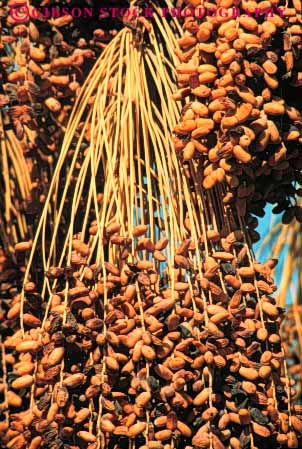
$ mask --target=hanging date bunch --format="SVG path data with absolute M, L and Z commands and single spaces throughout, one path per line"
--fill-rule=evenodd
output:
M 45 200 L 52 173 L 59 153 L 70 111 L 80 87 L 96 58 L 103 50 L 122 24 L 96 21 L 88 31 L 84 32 L 87 22 L 75 21 L 69 17 L 39 17 L 35 12 L 40 2 L 29 2 L 7 1 L 0 4 L 0 74 L 1 78 L 0 97 L 0 163 L 1 167 L 0 182 L 0 248 L 1 252 L 0 277 L 1 317 L 5 317 L 18 288 L 22 285 L 22 275 L 25 269 L 24 262 L 24 249 L 30 250 L 35 227 Z M 26 245 L 17 243 L 26 241 Z M 61 2 L 62 7 L 68 2 Z
M 155 12 L 153 20 L 129 23 L 113 38 L 97 60 L 80 90 L 64 134 L 64 140 L 32 241 L 19 241 L 17 248 L 25 268 L 23 288 L 14 298 L 3 322 L 1 398 L 0 438 L 3 449 L 261 449 L 267 446 L 277 449 L 301 447 L 302 408 L 294 404 L 294 383 L 289 377 L 279 330 L 285 310 L 277 306 L 274 295 L 277 288 L 272 275 L 277 260 L 271 258 L 262 264 L 255 260 L 251 247 L 252 234 L 248 230 L 245 214 L 226 200 L 233 193 L 228 183 L 222 182 L 213 189 L 207 187 L 202 176 L 208 156 L 188 158 L 181 164 L 174 146 L 191 136 L 173 138 L 173 133 L 190 120 L 196 122 L 198 117 L 183 119 L 184 114 L 197 114 L 207 121 L 208 133 L 194 137 L 196 148 L 207 147 L 203 141 L 211 131 L 210 118 L 199 111 L 208 107 L 206 102 L 185 97 L 180 105 L 171 99 L 177 88 L 178 58 L 183 55 L 183 40 L 188 38 L 175 17 L 164 20 L 156 4 L 151 4 Z M 217 68 L 210 60 L 201 63 Z M 210 83 L 207 91 L 215 91 Z
M 184 36 L 178 41 L 182 51 L 176 51 L 180 61 L 177 67 L 179 89 L 174 96 L 175 101 L 186 97 L 189 101 L 183 110 L 181 119 L 174 129 L 176 154 L 185 162 L 198 157 L 203 161 L 203 188 L 209 189 L 225 181 L 229 188 L 223 202 L 235 206 L 239 215 L 244 216 L 248 213 L 258 216 L 264 216 L 264 207 L 267 202 L 275 205 L 274 213 L 284 212 L 283 222 L 288 223 L 294 218 L 301 222 L 302 217 L 301 208 L 297 205 L 296 196 L 300 196 L 302 128 L 301 103 L 296 95 L 301 88 L 302 67 L 301 63 L 302 21 L 300 0 L 289 2 L 263 2 L 223 0 L 205 3 L 198 1 L 185 1 L 182 9 Z M 260 238 L 256 233 L 254 240 Z
M 109 28 L 107 22 L 102 22 L 107 29 L 93 27 L 83 38 L 83 23 L 75 21 L 71 14 L 58 17 L 45 14 L 37 14 L 41 2 L 19 2 L 11 0 L 0 7 L 0 60 L 2 81 L 0 107 L 2 111 L 3 122 L 1 163 L 3 167 L 3 202 L 6 212 L 2 219 L 6 235 L 1 232 L 2 243 L 7 253 L 12 254 L 16 243 L 21 239 L 32 237 L 32 230 L 27 228 L 32 224 L 34 214 L 38 213 L 44 201 L 52 170 L 57 158 L 70 112 L 78 91 L 94 61 L 117 31 Z M 6 177 L 8 173 L 18 182 L 18 187 L 11 186 Z M 8 150 L 13 141 L 14 156 Z M 27 171 L 32 182 L 28 185 Z M 63 8 L 69 2 L 61 2 Z
M 1 185 L 1 228 L 0 233 L 2 245 L 7 255 L 15 260 L 15 246 L 18 241 L 32 238 L 32 225 L 35 216 L 41 209 L 52 169 L 60 146 L 63 132 L 64 118 L 71 107 L 70 97 L 74 96 L 79 83 L 74 84 L 76 89 L 67 96 L 61 90 L 69 79 L 75 81 L 69 74 L 59 74 L 59 68 L 53 73 L 57 46 L 61 53 L 70 51 L 71 47 L 63 49 L 65 45 L 59 45 L 57 35 L 60 29 L 68 23 L 54 23 L 58 30 L 55 34 L 46 20 L 42 21 L 34 20 L 29 16 L 20 21 L 20 17 L 15 17 L 13 13 L 15 7 L 21 8 L 20 3 L 9 1 L 7 5 L 1 8 L 0 62 L 2 83 L 0 104 L 1 112 L 1 149 L 0 160 L 3 168 L 0 179 Z M 61 107 L 60 102 L 62 96 L 69 104 Z M 69 59 L 68 71 L 76 68 Z M 33 6 L 29 5 L 27 11 Z
M 101 53 L 122 24 L 97 21 L 85 34 L 83 30 L 87 22 L 75 21 L 71 16 L 55 17 L 36 14 L 41 2 L 26 2 L 9 1 L 0 5 L 0 64 L 1 80 L 0 103 L 1 114 L 0 121 L 0 139 L 1 143 L 0 158 L 1 169 L 0 182 L 0 246 L 4 251 L 3 256 L 6 261 L 1 271 L 1 283 L 0 290 L 5 300 L 4 313 L 9 305 L 9 299 L 14 293 L 14 286 L 19 283 L 23 268 L 22 246 L 17 243 L 25 240 L 29 250 L 35 225 L 44 202 L 53 169 L 56 162 L 71 109 L 80 86 L 92 66 L 95 57 Z M 62 7 L 68 2 L 61 2 Z

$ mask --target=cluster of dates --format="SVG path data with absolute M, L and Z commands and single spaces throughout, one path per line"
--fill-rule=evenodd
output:
M 189 99 L 183 110 L 180 123 L 175 126 L 175 149 L 182 161 L 200 159 L 204 188 L 209 189 L 226 181 L 228 193 L 226 202 L 234 204 L 241 215 L 245 216 L 249 213 L 263 217 L 266 203 L 274 204 L 276 213 L 284 212 L 283 222 L 287 224 L 294 218 L 302 220 L 301 208 L 296 204 L 296 196 L 301 196 L 301 165 L 302 126 L 301 103 L 297 97 L 297 89 L 301 89 L 302 25 L 301 2 L 296 0 L 291 4 L 279 1 L 269 2 L 223 0 L 203 3 L 196 1 L 185 2 L 190 11 L 195 11 L 195 15 L 183 12 L 183 23 L 184 35 L 179 41 L 180 48 L 175 50 L 180 62 L 177 68 L 179 89 L 174 96 L 174 100 Z M 213 12 L 201 18 L 197 11 L 202 7 Z M 229 14 L 218 14 L 220 8 Z M 237 14 L 232 13 L 235 7 Z
M 284 310 L 277 306 L 272 295 L 276 288 L 271 274 L 276 262 L 273 258 L 261 265 L 252 258 L 241 229 L 220 233 L 210 228 L 197 242 L 188 237 L 175 250 L 173 261 L 169 262 L 169 240 L 164 237 L 154 243 L 147 235 L 147 225 L 138 225 L 128 237 L 120 235 L 120 224 L 114 223 L 106 228 L 107 245 L 115 251 L 115 259 L 98 265 L 89 263 L 90 247 L 82 241 L 80 235 L 75 235 L 72 244 L 71 263 L 69 267 L 53 267 L 45 274 L 53 287 L 47 303 L 34 282 L 26 282 L 24 296 L 16 295 L 3 325 L 14 330 L 5 338 L 2 364 L 6 366 L 6 380 L 0 387 L 3 397 L 2 410 L 9 418 L 0 425 L 1 438 L 6 448 L 18 449 L 59 448 L 125 448 L 130 446 L 145 449 L 197 448 L 234 449 L 265 446 L 298 448 L 301 443 L 302 424 L 300 407 L 291 405 L 291 398 L 295 392 L 287 374 L 279 332 Z M 19 252 L 28 251 L 31 242 L 22 242 L 15 248 Z M 94 224 L 89 229 L 93 236 L 98 229 Z
M 12 203 L 16 209 L 21 210 L 29 226 L 32 225 L 44 202 L 52 171 L 58 157 L 67 123 L 78 93 L 96 58 L 100 54 L 117 31 L 108 20 L 99 21 L 85 31 L 84 26 L 88 22 L 74 19 L 71 15 L 62 14 L 58 17 L 44 16 L 38 17 L 35 8 L 41 7 L 40 2 L 33 1 L 23 4 L 15 0 L 8 0 L 7 4 L 1 3 L 0 8 L 0 74 L 1 78 L 0 99 L 1 116 L 4 129 L 16 136 L 19 142 L 13 142 L 16 154 L 13 159 L 1 157 L 1 163 L 6 171 L 6 164 L 12 178 L 18 173 L 20 178 L 25 166 L 30 174 L 31 183 L 30 194 L 20 206 L 20 194 L 17 188 L 11 188 Z M 7 217 L 2 217 L 7 229 L 7 234 L 12 234 Z M 56 3 L 47 1 L 49 10 Z M 32 237 L 32 229 L 29 229 L 26 238 Z M 9 253 L 6 242 L 2 241 L 4 248 Z M 71 2 L 65 1 L 60 6 L 67 6 Z M 3 139 L 12 140 L 4 134 Z M 3 198 L 4 205 L 8 199 Z M 104 25 L 104 29 L 99 27 Z

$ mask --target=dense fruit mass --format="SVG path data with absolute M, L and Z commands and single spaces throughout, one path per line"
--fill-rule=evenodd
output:
M 203 188 L 209 189 L 223 182 L 228 186 L 224 202 L 236 205 L 238 215 L 244 216 L 248 213 L 263 217 L 266 203 L 274 204 L 276 214 L 284 211 L 283 222 L 287 224 L 294 218 L 301 222 L 301 208 L 296 204 L 295 195 L 300 197 L 302 128 L 301 104 L 294 93 L 302 86 L 301 48 L 302 43 L 301 2 L 296 0 L 290 5 L 281 1 L 269 2 L 221 0 L 216 2 L 207 2 L 201 6 L 214 12 L 199 19 L 200 2 L 185 2 L 189 8 L 183 23 L 184 35 L 179 41 L 181 51 L 176 51 L 180 62 L 177 68 L 179 91 L 173 96 L 177 100 L 188 97 L 188 102 L 182 112 L 181 121 L 175 127 L 175 149 L 182 161 L 200 160 L 200 169 L 203 174 Z
M 15 95 L 4 92 L 2 99 L 23 149 L 43 124 L 33 120 L 31 109 L 41 100 L 57 131 L 47 144 L 47 152 L 57 151 L 60 138 L 64 137 L 57 163 L 38 200 L 45 206 L 28 233 L 15 225 L 14 233 L 0 229 L 15 260 L 11 264 L 0 251 L 1 329 L 2 333 L 0 399 L 0 444 L 3 449 L 225 449 L 299 448 L 302 443 L 302 408 L 294 403 L 294 381 L 289 378 L 280 329 L 286 311 L 276 303 L 273 271 L 278 260 L 271 258 L 260 264 L 253 255 L 252 242 L 258 239 L 256 214 L 261 216 L 266 202 L 277 203 L 277 208 L 285 211 L 283 222 L 301 218 L 301 209 L 293 202 L 301 179 L 301 116 L 298 107 L 282 96 L 282 79 L 298 87 L 301 80 L 299 61 L 301 54 L 301 4 L 296 0 L 281 14 L 225 16 L 190 17 L 165 19 L 158 10 L 153 22 L 125 23 L 123 30 L 109 34 L 97 28 L 92 43 L 77 39 L 76 26 L 68 19 L 45 24 L 46 39 L 31 22 L 23 27 L 9 22 L 7 38 L 23 69 L 10 71 Z M 250 10 L 282 7 L 282 3 L 224 0 L 203 5 L 208 8 Z M 104 50 L 82 85 L 84 70 L 96 47 Z M 10 183 L 6 175 L 6 227 L 10 230 L 7 201 Z M 201 2 L 193 0 L 176 5 L 197 8 Z M 70 45 L 60 31 L 61 27 L 72 37 Z M 77 96 L 68 124 L 66 120 Z M 26 49 L 24 60 L 19 46 Z M 295 374 L 295 365 L 288 369 Z

